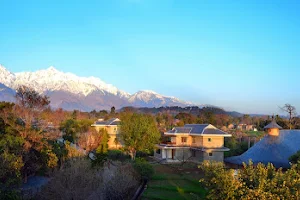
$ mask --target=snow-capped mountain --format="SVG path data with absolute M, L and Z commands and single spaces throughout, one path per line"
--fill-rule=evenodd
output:
M 125 106 L 146 107 L 175 106 L 184 106 L 191 105 L 193 104 L 185 102 L 173 97 L 167 97 L 148 90 L 140 91 L 132 95 L 126 92 L 120 90 L 115 86 L 106 83 L 100 79 L 95 77 L 80 77 L 70 73 L 66 73 L 59 71 L 52 66 L 47 69 L 34 72 L 25 72 L 13 73 L 7 70 L 4 66 L 0 65 L 0 82 L 9 88 L 13 89 L 13 91 L 20 86 L 23 85 L 30 87 L 41 93 L 48 95 L 50 98 L 51 106 L 55 108 L 61 107 L 68 110 L 78 109 L 86 111 L 104 109 L 108 109 L 113 106 L 120 108 Z M 15 95 L 9 92 L 5 95 L 7 100 L 10 94 Z M 0 101 L 5 98 L 0 95 Z M 3 93 L 0 86 L 0 93 Z
M 145 103 L 150 107 L 170 106 L 186 106 L 187 104 L 192 105 L 191 103 L 188 103 L 180 100 L 174 97 L 169 97 L 163 96 L 153 91 L 147 90 L 141 90 L 143 91 L 138 91 L 138 92 L 130 96 L 128 100 L 134 107 L 144 107 Z

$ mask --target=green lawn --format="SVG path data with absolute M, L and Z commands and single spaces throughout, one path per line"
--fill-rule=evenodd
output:
M 170 199 L 175 200 L 179 200 L 192 199 L 190 200 L 204 199 L 206 192 L 205 190 L 199 182 L 199 180 L 201 177 L 201 173 L 199 169 L 197 169 L 197 165 L 191 165 L 187 164 L 184 166 L 168 165 L 154 164 L 155 174 L 149 182 L 147 188 L 144 192 L 142 198 L 144 200 L 168 200 Z
M 261 137 L 265 135 L 265 132 L 263 131 L 246 131 L 246 134 L 250 136 L 254 136 Z

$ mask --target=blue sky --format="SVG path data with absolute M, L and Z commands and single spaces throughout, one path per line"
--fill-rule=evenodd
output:
M 46 68 L 52 65 L 61 71 L 74 73 L 80 76 L 96 76 L 121 89 L 131 93 L 144 89 L 153 90 L 160 93 L 196 103 L 220 106 L 228 110 L 234 110 L 247 113 L 281 113 L 278 107 L 290 102 L 300 110 L 300 94 L 298 81 L 300 73 L 300 1 L 254 1 L 150 0 L 53 1 L 28 1 L 0 0 L 0 63 L 13 72 L 30 71 Z

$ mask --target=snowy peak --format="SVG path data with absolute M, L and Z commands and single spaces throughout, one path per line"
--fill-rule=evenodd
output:
M 72 73 L 67 73 L 60 71 L 53 66 L 46 69 L 39 70 L 34 72 L 26 72 L 12 73 L 5 68 L 4 66 L 0 65 L 0 81 L 3 85 L 0 94 L 0 101 L 14 98 L 13 91 L 22 85 L 23 85 L 33 88 L 39 93 L 48 95 L 50 98 L 52 107 L 56 108 L 60 107 L 68 110 L 79 109 L 85 111 L 104 109 L 110 109 L 113 105 L 117 108 L 121 108 L 125 106 L 146 107 L 177 106 L 188 106 L 193 104 L 182 101 L 174 97 L 167 97 L 150 90 L 145 90 L 139 91 L 131 95 L 131 94 L 120 90 L 116 87 L 103 81 L 99 78 L 93 76 L 89 77 L 80 77 Z
M 74 74 L 70 73 L 65 73 L 58 70 L 52 66 L 44 70 L 40 70 L 35 72 L 26 72 L 16 73 L 17 79 L 15 83 L 15 88 L 19 85 L 26 85 L 35 88 L 38 92 L 43 93 L 51 91 L 65 91 L 80 95 L 86 96 L 94 92 L 101 92 L 106 95 L 106 93 L 116 95 L 124 96 L 128 95 L 124 92 L 119 90 L 111 84 L 107 84 L 103 81 L 98 78 L 92 77 L 86 78 L 88 77 L 79 77 Z
M 184 106 L 193 105 L 193 104 L 182 101 L 174 97 L 172 97 L 164 96 L 153 91 L 149 90 L 143 90 L 138 92 L 130 96 L 128 102 L 137 107 L 142 107 L 146 105 L 144 104 L 148 105 L 145 107 L 152 107 L 171 106 Z
M 16 78 L 15 74 L 14 74 L 7 70 L 4 66 L 0 64 L 0 83 L 1 83 L 9 87 L 12 87 L 12 84 L 15 82 Z

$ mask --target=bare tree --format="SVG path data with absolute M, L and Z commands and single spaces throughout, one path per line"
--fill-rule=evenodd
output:
M 295 117 L 297 113 L 296 112 L 296 108 L 290 104 L 286 103 L 288 104 L 285 104 L 282 108 L 281 106 L 281 110 L 287 112 L 289 116 L 289 128 L 292 129 L 292 122 L 294 115 Z

